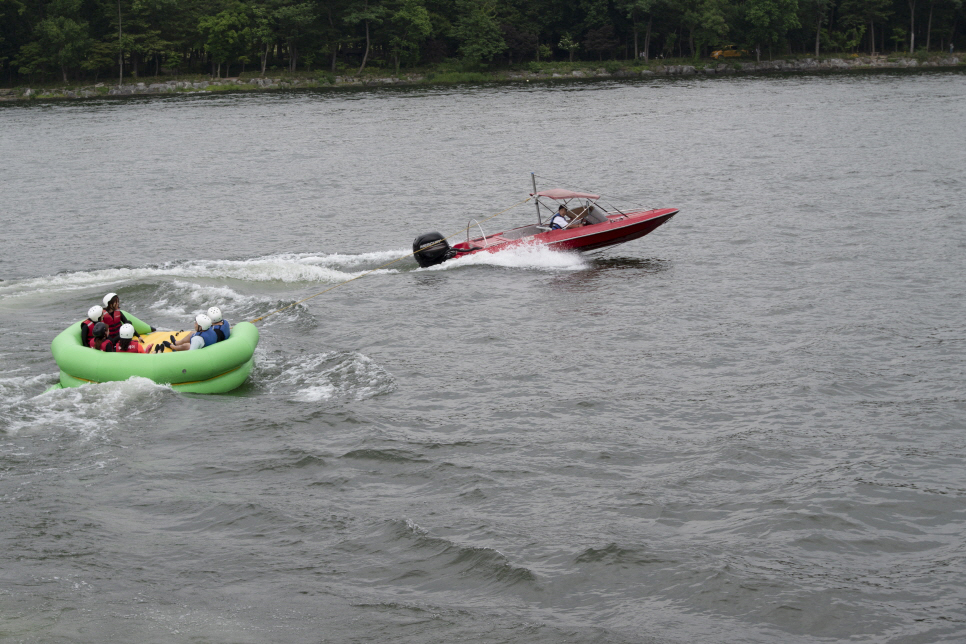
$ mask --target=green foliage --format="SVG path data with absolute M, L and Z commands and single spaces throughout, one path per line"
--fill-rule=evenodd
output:
M 828 43 L 831 48 L 840 51 L 851 51 L 858 47 L 865 33 L 866 29 L 866 25 L 859 25 L 841 30 L 823 30 L 822 40 Z
M 375 24 L 381 24 L 387 13 L 387 8 L 383 5 L 367 0 L 362 0 L 364 1 L 355 3 L 345 16 L 344 20 L 346 24 L 354 26 L 368 22 L 370 25 Z M 309 14 L 301 12 L 303 18 Z
M 618 5 L 625 16 L 633 20 L 638 21 L 656 9 L 657 0 L 625 0 Z
M 396 73 L 398 74 L 400 63 L 415 64 L 418 58 L 419 46 L 432 32 L 432 26 L 429 13 L 420 0 L 400 0 L 396 10 L 389 18 L 390 32 L 389 44 L 395 63 Z
M 205 75 L 230 67 L 234 74 L 242 64 L 294 74 L 302 72 L 324 84 L 327 77 L 309 70 L 345 75 L 369 65 L 393 68 L 431 66 L 440 73 L 474 73 L 486 66 L 496 69 L 521 67 L 542 72 L 593 62 L 604 68 L 639 68 L 645 63 L 632 55 L 646 49 L 649 56 L 692 57 L 694 64 L 720 45 L 731 44 L 749 50 L 806 55 L 815 51 L 816 30 L 827 53 L 871 51 L 884 38 L 897 50 L 929 42 L 946 48 L 951 39 L 963 50 L 966 15 L 962 0 L 940 0 L 912 5 L 906 0 L 547 0 L 35 0 L 0 0 L 0 77 L 11 83 L 118 77 L 118 57 L 123 58 L 123 76 L 170 72 Z M 915 13 L 915 34 L 909 34 L 911 13 Z
M 76 67 L 84 59 L 91 44 L 87 22 L 80 19 L 81 0 L 54 0 L 46 6 L 46 16 L 37 23 L 33 30 L 34 40 L 22 46 L 16 61 L 20 73 L 29 75 L 39 73 L 43 75 L 53 70 L 61 71 L 64 82 L 67 82 L 68 69 Z
M 198 26 L 200 32 L 204 38 L 205 45 L 216 63 L 228 63 L 239 58 L 248 48 L 252 40 L 252 19 L 245 6 L 238 4 L 213 16 L 207 16 L 201 19 Z
M 251 7 L 250 38 L 252 44 L 258 46 L 264 45 L 272 43 L 276 39 L 275 24 L 275 15 L 265 6 L 254 5 Z
M 317 35 L 317 5 L 309 2 L 294 3 L 278 0 L 272 14 L 276 39 L 287 44 L 289 59 L 289 71 L 295 71 L 303 45 Z
M 91 44 L 88 34 L 87 23 L 78 21 L 70 17 L 58 15 L 40 22 L 35 29 L 36 40 L 21 48 L 20 73 L 31 74 L 37 72 L 45 72 L 52 68 L 59 68 L 62 72 L 64 82 L 67 82 L 67 70 L 76 66 L 84 59 Z
M 599 60 L 602 60 L 605 52 L 609 52 L 617 47 L 619 43 L 612 25 L 606 25 L 598 29 L 590 29 L 584 42 L 584 48 L 588 51 L 598 53 Z
M 106 42 L 92 42 L 88 50 L 84 60 L 80 63 L 80 67 L 85 71 L 94 72 L 105 69 L 110 69 L 117 59 L 117 47 L 116 43 Z
M 745 18 L 750 27 L 746 33 L 749 41 L 758 44 L 772 45 L 779 42 L 790 29 L 797 28 L 801 26 L 797 16 L 798 8 L 798 0 L 746 0 L 744 7 Z
M 861 34 L 865 33 L 870 23 L 881 23 L 892 13 L 888 5 L 890 0 L 843 0 L 839 6 L 839 18 L 838 23 L 843 30 L 847 31 L 851 30 L 850 34 L 840 40 L 850 49 L 857 48 L 861 39 Z M 874 49 L 874 45 L 870 43 L 870 49 Z M 858 39 L 853 38 L 858 34 Z
M 727 38 L 730 31 L 729 16 L 729 11 L 732 7 L 724 0 L 682 0 L 684 9 L 682 17 L 689 30 L 689 45 L 693 56 L 697 58 L 703 45 L 721 43 Z
M 580 0 L 580 5 L 585 15 L 583 25 L 587 30 L 598 29 L 610 24 L 610 3 L 606 0 Z
M 275 8 L 273 14 L 276 35 L 289 42 L 296 42 L 310 35 L 314 23 L 317 17 L 314 4 L 307 2 L 295 4 L 281 3 Z M 368 13 L 372 15 L 372 10 Z
M 908 33 L 904 28 L 896 26 L 892 31 L 890 39 L 895 45 L 897 51 L 905 41 L 907 37 Z
M 486 0 L 457 0 L 459 18 L 453 30 L 454 35 L 459 43 L 459 51 L 464 61 L 471 65 L 476 65 L 484 61 L 489 61 L 496 55 L 504 51 L 507 47 L 496 19 L 493 5 Z
M 525 58 L 536 55 L 539 42 L 539 38 L 529 25 L 520 26 L 504 23 L 500 25 L 504 41 L 507 45 L 508 59 L 509 63 L 513 64 L 514 60 L 521 63 Z
M 388 10 L 385 6 L 369 0 L 361 0 L 361 3 L 357 0 L 343 19 L 347 25 L 353 26 L 358 30 L 360 26 L 364 28 L 365 52 L 357 74 L 361 74 L 366 64 L 370 50 L 372 30 L 382 24 L 386 16 Z
M 573 63 L 573 58 L 575 53 L 580 47 L 579 43 L 576 42 L 570 33 L 566 33 L 561 36 L 560 40 L 558 43 L 558 47 L 569 52 L 569 61 Z

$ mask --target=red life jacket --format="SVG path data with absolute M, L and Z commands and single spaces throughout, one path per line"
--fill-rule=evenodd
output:
M 122 345 L 120 340 L 115 346 L 115 352 L 141 353 L 147 353 L 146 348 L 138 341 L 134 339 L 131 339 L 126 350 Z
M 92 321 L 89 319 L 85 319 L 82 323 L 81 336 L 82 344 L 89 344 L 91 339 L 93 339 L 93 328 L 97 321 Z
M 119 329 L 123 322 L 122 319 L 122 314 L 119 308 L 113 314 L 105 310 L 101 319 L 108 327 L 108 338 L 115 338 L 119 336 Z
M 89 344 L 90 348 L 101 351 L 112 352 L 116 350 L 113 344 L 110 340 L 106 339 L 98 341 L 98 340 L 92 337 Z

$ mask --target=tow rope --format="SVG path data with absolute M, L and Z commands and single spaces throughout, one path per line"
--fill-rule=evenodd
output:
M 257 323 L 275 314 L 286 310 L 311 299 L 377 271 L 381 270 L 393 264 L 416 254 L 419 250 L 406 254 L 345 281 L 334 285 L 320 292 L 302 299 L 291 304 L 249 321 L 253 324 Z M 488 221 L 530 201 L 532 197 L 527 198 L 477 223 L 478 226 Z M 473 221 L 463 229 L 449 236 L 443 238 L 443 241 L 469 230 L 473 223 Z

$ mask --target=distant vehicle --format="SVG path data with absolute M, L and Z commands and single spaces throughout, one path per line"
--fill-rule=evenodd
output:
M 720 49 L 712 52 L 711 57 L 717 60 L 718 59 L 732 57 L 738 57 L 749 54 L 747 50 L 736 49 L 735 45 L 726 45 Z

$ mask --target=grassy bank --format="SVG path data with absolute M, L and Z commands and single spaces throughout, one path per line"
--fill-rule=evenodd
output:
M 492 82 L 523 82 L 562 79 L 624 79 L 671 76 L 827 72 L 879 69 L 950 68 L 966 67 L 966 59 L 959 56 L 921 53 L 916 55 L 891 54 L 874 56 L 832 55 L 817 57 L 797 56 L 759 62 L 745 57 L 719 61 L 708 59 L 666 59 L 643 61 L 568 62 L 564 61 L 532 62 L 488 71 L 466 70 L 453 63 L 406 71 L 397 76 L 392 71 L 372 68 L 364 70 L 362 74 L 307 71 L 267 70 L 264 78 L 259 71 L 242 73 L 235 77 L 220 79 L 205 75 L 169 75 L 125 79 L 121 86 L 116 79 L 105 79 L 97 83 L 67 84 L 54 82 L 0 89 L 0 100 L 37 100 L 182 93 L 271 90 L 276 89 L 369 86 L 473 84 Z

